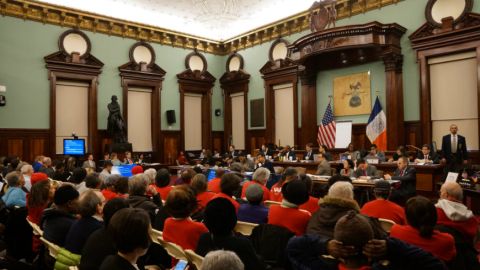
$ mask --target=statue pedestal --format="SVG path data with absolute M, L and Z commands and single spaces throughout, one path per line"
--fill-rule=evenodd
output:
M 113 144 L 109 144 L 105 145 L 106 151 L 110 153 L 115 152 L 119 154 L 120 153 L 124 154 L 127 150 L 128 151 L 132 152 L 132 144 L 130 143 L 111 143 Z

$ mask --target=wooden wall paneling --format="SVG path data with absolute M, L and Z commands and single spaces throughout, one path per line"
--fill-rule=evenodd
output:
M 297 148 L 299 147 L 303 150 L 307 143 L 317 144 L 317 134 L 318 130 L 317 121 L 317 109 L 316 86 L 316 72 L 312 72 L 311 67 L 302 72 L 300 77 L 301 79 L 301 128 L 300 132 L 298 132 L 299 136 L 299 140 Z
M 366 135 L 366 124 L 353 124 L 352 127 L 352 142 L 354 146 L 354 149 L 366 149 L 370 146 L 370 142 L 367 136 Z
M 404 121 L 403 92 L 402 72 L 403 56 L 399 53 L 388 53 L 382 56 L 385 65 L 386 87 L 386 105 L 387 141 L 387 149 L 391 150 L 395 149 L 400 145 L 404 145 L 405 140 Z
M 265 135 L 267 130 L 263 129 L 252 129 L 247 131 L 247 140 L 246 144 L 250 147 L 249 148 L 248 150 L 251 155 L 255 154 L 255 149 L 259 149 L 260 148 L 262 144 L 267 144 L 268 142 Z
M 422 133 L 421 122 L 419 121 L 405 121 L 405 144 L 408 145 L 413 145 L 419 147 L 420 149 L 422 145 L 426 143 L 430 143 L 430 141 L 426 141 L 422 140 Z
M 32 162 L 35 156 L 40 155 L 49 155 L 49 140 L 50 132 L 46 129 L 0 129 L 0 156 L 19 156 L 25 161 Z
M 8 140 L 7 138 L 7 152 L 9 155 L 18 156 L 24 158 L 24 143 L 23 145 L 24 140 L 22 139 L 9 138 Z
M 212 134 L 212 146 L 213 146 L 211 150 L 213 155 L 215 150 L 222 154 L 228 150 L 226 148 L 227 146 L 225 142 L 224 139 L 225 138 L 224 131 L 213 131 Z
M 162 131 L 161 134 L 163 149 L 163 151 L 162 162 L 168 164 L 175 164 L 175 161 L 178 155 L 178 151 L 182 148 L 180 148 L 181 140 L 181 132 L 179 131 Z

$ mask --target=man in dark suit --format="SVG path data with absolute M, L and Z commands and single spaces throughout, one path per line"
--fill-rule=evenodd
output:
M 357 160 L 357 168 L 354 172 L 354 176 L 357 178 L 364 178 L 368 177 L 375 178 L 380 178 L 381 176 L 379 175 L 376 167 L 372 165 L 369 165 L 367 161 L 363 159 L 359 159 L 361 160 Z
M 261 167 L 267 168 L 273 175 L 275 173 L 274 168 L 272 163 L 266 159 L 264 154 L 258 154 L 255 163 L 255 170 Z
M 442 150 L 443 156 L 442 161 L 447 163 L 447 167 L 449 171 L 453 170 L 454 171 L 458 171 L 459 167 L 463 164 L 467 164 L 468 160 L 468 156 L 465 137 L 457 134 L 458 128 L 454 123 L 450 127 L 451 134 L 443 136 L 442 141 Z
M 390 200 L 401 205 L 405 205 L 405 202 L 410 198 L 416 195 L 416 171 L 414 167 L 408 165 L 409 161 L 407 157 L 403 156 L 398 158 L 397 164 L 397 168 L 392 176 L 388 174 L 384 175 L 384 178 L 388 180 L 398 180 L 400 181 L 399 185 L 393 185 L 397 188 L 391 193 Z
M 306 150 L 306 152 L 304 156 L 304 160 L 313 161 L 314 159 L 313 146 L 313 144 L 312 143 L 308 143 L 305 148 Z
M 431 152 L 430 147 L 430 145 L 426 144 L 425 143 L 422 147 L 421 152 L 418 152 L 417 157 L 415 160 L 415 163 L 436 164 L 440 163 L 439 162 L 439 159 L 437 154 L 435 152 Z
M 293 151 L 289 145 L 286 145 L 283 151 L 283 152 L 282 156 L 286 159 L 284 160 L 295 160 L 297 159 L 294 150 Z

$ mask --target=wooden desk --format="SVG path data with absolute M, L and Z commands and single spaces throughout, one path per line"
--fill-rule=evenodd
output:
M 464 197 L 464 204 L 476 215 L 480 215 L 480 184 L 476 184 L 476 189 L 463 189 Z
M 435 183 L 442 180 L 442 178 L 444 175 L 444 166 L 437 164 L 431 164 L 429 165 L 412 165 L 416 170 L 416 175 L 417 179 L 416 186 L 417 191 L 420 195 L 424 195 L 430 197 L 435 196 Z M 290 167 L 300 167 L 305 168 L 307 173 L 313 174 L 316 172 L 319 162 L 273 162 L 273 166 Z M 373 164 L 378 170 L 382 170 L 384 174 L 388 174 L 393 175 L 393 174 L 397 167 L 396 163 L 381 163 L 377 164 Z M 344 167 L 340 161 L 332 161 L 330 163 L 331 167 L 336 169 L 337 173 Z

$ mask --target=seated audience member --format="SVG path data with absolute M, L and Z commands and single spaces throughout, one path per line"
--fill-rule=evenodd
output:
M 440 232 L 434 229 L 437 221 L 437 213 L 434 204 L 428 199 L 422 196 L 418 196 L 409 199 L 407 202 L 405 211 L 408 225 L 394 225 L 391 229 L 390 236 L 419 247 L 431 253 L 438 258 L 447 262 L 451 260 L 456 256 L 456 252 L 454 238 L 449 234 Z
M 286 145 L 282 152 L 281 157 L 283 157 L 285 161 L 286 160 L 294 160 L 298 159 L 296 157 L 295 151 L 289 146 L 291 145 Z
M 107 233 L 107 228 L 112 217 L 118 210 L 125 208 L 129 208 L 128 202 L 122 198 L 114 198 L 106 203 L 103 209 L 103 215 L 104 225 L 99 229 L 93 232 L 86 241 L 81 254 L 80 269 L 85 270 L 98 270 L 103 260 L 109 255 L 115 255 L 117 251 L 114 245 L 111 235 Z
M 100 174 L 99 177 L 102 181 L 105 181 L 110 174 L 111 176 L 111 172 L 113 165 L 113 164 L 110 160 L 106 160 L 104 163 L 104 168 Z
M 182 184 L 190 185 L 191 180 L 196 173 L 194 170 L 189 168 L 183 171 L 182 172 L 180 177 L 175 181 L 175 185 L 184 185 Z
M 288 167 L 284 172 L 282 176 L 278 182 L 274 184 L 270 190 L 270 197 L 269 199 L 273 201 L 282 202 L 283 197 L 282 192 L 282 186 L 286 183 L 295 179 L 297 179 L 298 175 L 298 171 L 294 168 L 292 167 Z
M 134 166 L 131 170 L 132 174 L 132 175 L 143 174 L 144 172 L 143 167 L 139 165 Z M 150 181 L 146 181 L 149 183 L 150 185 Z
M 14 207 L 12 206 L 21 207 L 26 207 L 26 192 L 22 190 L 23 184 L 23 180 L 22 176 L 19 172 L 13 171 L 6 175 L 6 179 L 8 186 L 7 192 L 3 195 L 2 199 L 6 207 Z
M 72 225 L 76 220 L 75 214 L 78 212 L 78 204 L 79 192 L 72 186 L 67 184 L 58 188 L 55 193 L 53 201 L 54 205 L 50 208 L 44 210 L 40 225 L 44 232 L 43 237 L 47 240 L 62 247 L 64 246 L 66 237 Z
M 343 154 L 347 156 L 347 159 L 354 161 L 361 159 L 360 151 L 354 150 L 354 146 L 353 143 L 349 143 L 348 148 L 347 146 L 347 151 L 343 153 Z
M 141 153 L 137 156 L 139 157 L 135 159 L 135 164 L 142 164 L 146 162 L 145 159 L 145 157 L 143 153 Z
M 252 177 L 252 180 L 244 183 L 242 187 L 242 191 L 241 198 L 245 198 L 246 196 L 246 191 L 249 186 L 254 185 L 259 185 L 263 191 L 263 197 L 262 201 L 269 200 L 270 196 L 270 192 L 268 188 L 266 187 L 266 183 L 268 180 L 270 176 L 270 172 L 268 169 L 264 168 L 258 168 L 254 173 Z
M 81 254 L 84 245 L 89 236 L 95 231 L 103 226 L 103 209 L 105 200 L 102 194 L 98 191 L 88 190 L 80 196 L 78 208 L 78 213 L 80 214 L 81 218 L 73 223 L 66 237 L 64 248 L 75 254 Z
M 320 204 L 320 208 L 312 216 L 308 224 L 306 232 L 308 234 L 313 234 L 333 238 L 334 227 L 339 218 L 345 215 L 348 211 L 352 210 L 359 212 L 360 209 L 357 203 L 354 199 L 353 187 L 351 183 L 343 181 L 340 181 L 335 183 L 329 188 L 327 196 L 325 196 Z
M 159 193 L 162 200 L 166 200 L 167 197 L 172 188 L 172 186 L 170 186 L 170 174 L 168 170 L 164 168 L 158 170 L 155 177 L 155 183 L 153 186 L 157 191 Z
M 183 151 L 179 151 L 179 153 L 176 160 L 177 165 L 181 166 L 182 165 L 188 165 L 188 161 Z
M 395 171 L 393 177 L 388 174 L 384 175 L 385 180 L 400 180 L 400 185 L 398 188 L 394 189 L 391 195 L 390 200 L 399 204 L 404 205 L 407 200 L 412 197 L 416 195 L 416 169 L 413 167 L 408 165 L 408 157 L 400 157 L 397 163 L 397 168 Z
M 314 156 L 313 145 L 312 143 L 307 143 L 305 147 L 305 154 L 303 160 L 313 161 L 314 160 Z
M 54 169 L 52 167 L 52 161 L 50 157 L 44 157 L 42 164 L 42 167 L 38 171 L 46 174 L 50 177 L 52 177 L 54 173 Z
M 44 157 L 45 156 L 40 155 L 38 156 L 36 156 L 32 165 L 32 166 L 34 170 L 34 172 L 39 172 L 39 171 L 43 164 L 42 164 Z M 5 159 L 5 162 L 8 163 L 7 159 L 9 158 Z M 7 175 L 5 174 L 4 174 L 2 175 Z M 6 165 L 5 163 L 4 165 Z
M 95 170 L 96 169 L 96 165 L 93 157 L 93 154 L 89 153 L 87 153 L 86 156 L 87 156 L 87 160 L 84 161 L 82 165 L 82 168 L 87 169 L 87 168 L 91 168 Z
M 204 222 L 209 231 L 208 233 L 201 235 L 195 252 L 201 256 L 206 256 L 210 251 L 219 250 L 226 250 L 234 252 L 241 260 L 245 266 L 245 269 L 258 270 L 265 269 L 265 266 L 257 256 L 252 243 L 248 238 L 242 235 L 238 235 L 234 234 L 233 230 L 237 222 L 237 218 L 234 207 L 227 198 L 216 198 L 209 202 L 205 210 Z
M 386 160 L 385 154 L 383 152 L 379 151 L 376 144 L 372 144 L 370 147 L 370 151 L 365 158 L 366 159 L 378 159 L 380 163 L 381 162 L 385 162 Z M 358 164 L 357 165 L 358 167 Z
M 328 151 L 328 147 L 325 145 L 319 145 L 319 153 L 323 154 L 323 155 L 327 161 L 332 161 L 333 159 L 332 155 Z
M 215 178 L 211 179 L 208 184 L 208 191 L 215 193 L 219 193 L 221 192 L 220 185 L 221 179 L 225 172 L 223 168 L 218 168 L 216 171 Z
M 118 251 L 116 255 L 108 255 L 102 263 L 99 270 L 110 270 L 114 269 L 131 270 L 138 270 L 137 261 L 140 257 L 146 254 L 151 243 L 150 234 L 151 227 L 148 214 L 143 209 L 125 208 L 116 212 L 111 219 L 107 229 L 112 236 L 114 244 Z
M 269 170 L 271 174 L 273 174 L 275 173 L 273 165 L 269 160 L 267 160 L 264 154 L 258 154 L 256 159 L 255 162 L 255 169 L 261 168 L 261 167 L 265 168 Z
M 373 165 L 368 164 L 368 162 L 364 159 L 359 159 L 361 160 L 357 160 L 357 170 L 355 170 L 354 175 L 355 178 L 362 178 L 360 179 L 369 178 L 379 178 L 380 176 L 378 172 L 376 167 Z
M 122 164 L 122 163 L 118 158 L 117 153 L 113 152 L 112 152 L 110 157 L 112 158 L 110 160 L 113 165 L 114 166 L 118 166 Z
M 238 156 L 238 161 L 242 166 L 242 170 L 245 172 L 250 172 L 254 171 L 255 167 L 254 169 L 255 165 L 254 162 L 246 157 L 247 156 L 243 155 L 244 154 Z
M 205 175 L 201 174 L 198 174 L 193 177 L 191 184 L 191 186 L 195 193 L 197 202 L 198 204 L 196 211 L 203 211 L 208 203 L 215 195 L 215 193 L 207 191 L 207 180 Z
M 104 187 L 102 191 L 101 191 L 106 201 L 108 201 L 114 198 L 121 197 L 115 189 L 115 186 L 118 181 L 119 181 L 120 177 L 120 175 L 109 175 L 103 182 Z
M 343 167 L 340 172 L 340 175 L 350 177 L 354 177 L 354 164 L 352 160 L 350 159 L 346 159 L 342 161 Z
M 248 202 L 247 204 L 241 204 L 237 215 L 239 221 L 254 223 L 258 224 L 267 223 L 268 217 L 268 213 L 269 209 L 263 205 L 263 188 L 259 185 L 250 185 L 246 190 L 246 198 Z
M 376 199 L 365 204 L 363 206 L 360 211 L 360 213 L 370 217 L 387 219 L 393 221 L 397 224 L 404 225 L 405 223 L 405 213 L 404 209 L 400 206 L 392 202 L 388 201 L 388 199 L 391 193 L 391 184 L 387 181 L 380 180 L 375 183 L 374 192 Z
M 301 205 L 308 201 L 309 196 L 305 182 L 298 180 L 292 180 L 292 181 L 285 183 L 282 188 L 283 200 L 281 205 L 274 205 L 270 206 L 268 218 L 268 224 L 279 226 L 286 228 L 296 235 L 300 235 L 304 234 L 308 223 L 311 217 L 310 212 L 298 209 L 300 204 Z
M 144 210 L 148 213 L 153 223 L 155 215 L 159 209 L 162 205 L 162 202 L 160 196 L 155 188 L 147 185 L 148 179 L 143 174 L 139 174 L 131 177 L 128 183 L 129 185 L 129 193 L 128 202 L 132 208 L 140 208 Z M 147 189 L 148 187 L 148 192 L 152 194 L 152 198 L 147 197 Z
M 55 167 L 55 171 L 52 177 L 52 179 L 65 182 L 70 177 L 70 173 L 65 170 L 65 163 L 61 161 L 60 161 L 56 163 Z
M 93 173 L 89 175 L 85 178 L 85 186 L 89 189 L 98 190 L 99 192 L 102 184 L 102 181 L 100 180 L 99 175 L 98 173 Z
M 240 182 L 243 180 L 236 174 L 233 173 L 223 174 L 220 185 L 221 191 L 221 192 L 215 195 L 214 198 L 225 198 L 229 200 L 234 206 L 237 212 L 238 212 L 240 205 L 233 197 L 236 192 L 240 189 Z
M 324 154 L 323 153 L 319 153 L 318 155 L 317 153 L 317 160 L 319 163 L 317 170 L 315 174 L 318 175 L 326 175 L 330 176 L 332 173 L 331 167 Z
M 244 176 L 244 172 L 245 172 L 243 167 L 241 163 L 237 162 L 232 162 L 234 163 L 231 163 L 229 168 L 231 173 L 235 173 L 239 176 L 243 178 Z
M 21 167 L 20 171 L 23 177 L 24 181 L 24 187 L 29 193 L 32 185 L 31 182 L 31 177 L 34 172 L 32 165 L 26 164 Z
M 308 201 L 303 204 L 299 206 L 299 209 L 305 210 L 311 213 L 312 214 L 318 210 L 319 208 L 319 199 L 314 197 L 310 195 L 310 191 L 312 190 L 312 184 L 313 186 L 312 180 L 308 175 L 302 174 L 304 175 L 300 175 L 300 180 L 304 182 L 306 184 L 307 190 L 308 192 L 309 190 L 309 197 Z
M 418 153 L 416 159 L 415 158 L 415 163 L 435 164 L 437 164 L 439 163 L 439 159 L 438 155 L 434 152 L 431 152 L 430 145 L 426 144 L 425 143 L 422 147 L 421 152 Z
M 392 162 L 397 161 L 399 158 L 403 156 L 408 157 L 406 150 L 407 149 L 403 146 L 398 146 L 395 152 L 392 157 L 387 161 Z
M 115 183 L 115 190 L 119 197 L 126 198 L 128 198 L 129 194 L 129 179 L 126 177 L 121 176 Z
M 437 224 L 452 228 L 460 232 L 467 239 L 474 239 L 477 234 L 479 223 L 471 211 L 462 203 L 463 197 L 463 191 L 461 186 L 455 182 L 445 182 L 440 189 L 440 198 L 435 206 L 437 211 Z
M 77 161 L 75 157 L 71 156 L 66 156 L 65 163 L 65 171 L 69 173 L 70 175 L 74 172 L 73 171 L 77 166 Z
M 144 176 L 145 174 L 148 178 L 148 184 L 150 185 L 155 184 L 155 179 L 157 172 L 154 168 L 150 168 L 144 171 Z
M 134 164 L 134 161 L 132 157 L 132 153 L 130 151 L 126 151 L 125 153 L 125 157 L 123 163 L 124 164 Z M 142 171 L 143 173 L 143 169 L 142 167 Z
M 75 185 L 75 187 L 80 194 L 81 194 L 87 190 L 87 189 L 86 185 L 84 181 L 87 175 L 87 173 L 85 169 L 80 167 L 78 167 L 73 170 L 72 175 L 68 180 L 71 183 Z
M 328 181 L 327 187 L 328 187 L 327 191 L 331 186 L 337 182 L 347 182 L 351 184 L 352 184 L 352 179 L 350 177 L 339 175 L 341 174 L 336 174 L 329 178 Z
M 186 185 L 177 187 L 170 192 L 165 203 L 165 209 L 172 217 L 167 218 L 164 225 L 163 234 L 164 240 L 177 244 L 184 249 L 188 249 L 195 250 L 199 239 L 201 235 L 208 232 L 208 230 L 203 223 L 194 221 L 189 217 L 197 207 L 197 201 L 193 190 Z
M 207 149 L 205 152 L 205 156 L 203 158 L 201 162 L 201 164 L 210 166 L 214 166 L 215 164 L 215 159 L 213 157 L 211 150 Z
M 244 265 L 238 256 L 234 253 L 230 251 L 220 250 L 216 250 L 218 251 L 213 251 L 208 253 L 205 257 L 202 263 L 202 270 L 221 270 L 225 269 L 234 270 L 245 270 Z
M 379 239 L 374 239 L 375 235 L 374 230 L 367 218 L 354 211 L 348 211 L 347 214 L 341 217 L 336 224 L 334 228 L 333 238 L 314 235 L 306 235 L 290 239 L 287 248 L 287 255 L 294 269 L 316 270 L 317 269 L 331 270 L 344 269 L 398 269 L 435 270 L 446 269 L 444 263 L 427 252 L 417 247 L 407 244 L 402 241 L 393 238 Z M 328 255 L 332 256 L 338 260 L 325 259 L 322 255 Z

